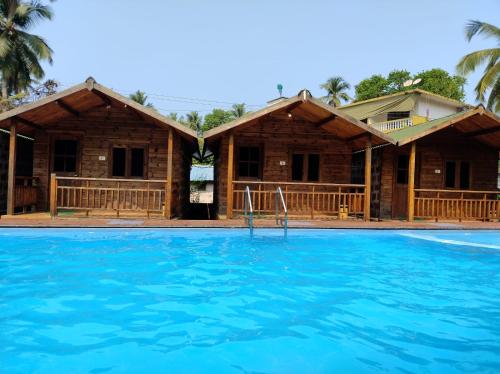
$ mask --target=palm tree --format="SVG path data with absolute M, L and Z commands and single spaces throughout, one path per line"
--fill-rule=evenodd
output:
M 186 114 L 186 122 L 189 128 L 193 129 L 194 130 L 198 133 L 202 132 L 201 131 L 202 122 L 202 118 L 197 111 L 193 111 Z
M 326 102 L 326 103 L 335 107 L 340 105 L 342 101 L 346 101 L 350 100 L 350 97 L 346 91 L 350 89 L 350 84 L 346 82 L 343 78 L 339 76 L 335 76 L 327 80 L 324 84 L 319 87 L 327 91 L 327 95 L 323 98 Z
M 234 118 L 237 118 L 241 117 L 247 113 L 244 102 L 240 104 L 233 104 L 232 107 L 231 113 Z
M 10 93 L 17 93 L 27 88 L 33 80 L 43 79 L 45 73 L 41 65 L 42 60 L 52 63 L 52 50 L 42 37 L 27 32 L 40 21 L 52 19 L 52 9 L 37 0 L 26 1 L 22 0 L 0 0 L 0 68 L 2 84 L 2 98 L 6 99 Z
M 149 103 L 146 103 L 148 98 L 144 91 L 138 90 L 134 93 L 129 95 L 129 98 L 134 101 L 144 106 L 151 108 L 153 108 L 153 104 Z
M 484 102 L 486 94 L 491 89 L 487 102 L 487 108 L 496 112 L 500 111 L 500 48 L 490 48 L 477 51 L 468 54 L 461 59 L 457 66 L 457 70 L 460 74 L 465 75 L 475 71 L 480 66 L 485 64 L 484 73 L 475 88 L 476 96 L 477 100 Z M 496 40 L 498 46 L 500 43 L 500 29 L 493 25 L 483 22 L 475 20 L 471 20 L 465 27 L 466 38 L 469 42 L 474 36 L 482 34 Z

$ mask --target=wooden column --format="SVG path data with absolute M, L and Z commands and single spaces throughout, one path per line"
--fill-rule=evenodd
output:
M 168 136 L 167 155 L 167 177 L 165 189 L 165 202 L 164 217 L 168 219 L 172 219 L 172 198 L 173 160 L 173 131 L 170 127 Z
M 50 195 L 49 199 L 51 200 L 49 202 L 50 206 L 50 213 L 51 217 L 55 217 L 57 214 L 57 182 L 56 175 L 57 174 L 53 173 L 50 176 L 50 189 L 49 191 Z M 87 192 L 88 194 L 88 189 Z
M 412 222 L 414 219 L 414 210 L 415 190 L 414 192 L 415 186 L 415 171 L 416 149 L 416 143 L 415 141 L 411 143 L 411 149 L 409 158 L 408 177 L 408 221 Z
M 364 220 L 369 222 L 370 218 L 371 193 L 371 170 L 372 158 L 371 137 L 369 136 L 367 140 L 365 152 L 365 189 L 364 212 Z
M 15 196 L 16 164 L 17 133 L 16 123 L 12 120 L 10 128 L 9 156 L 8 163 L 8 172 L 7 195 L 7 215 L 14 215 L 15 203 Z
M 234 160 L 234 136 L 231 132 L 229 136 L 228 155 L 228 161 L 227 184 L 227 218 L 230 219 L 233 217 L 233 194 Z

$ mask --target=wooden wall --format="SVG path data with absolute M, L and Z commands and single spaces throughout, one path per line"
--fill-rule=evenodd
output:
M 85 177 L 106 178 L 110 177 L 110 155 L 112 146 L 121 144 L 132 145 L 147 145 L 147 179 L 166 179 L 167 173 L 167 148 L 168 130 L 146 122 L 136 115 L 125 110 L 113 108 L 101 108 L 86 114 L 78 118 L 72 117 L 54 124 L 44 130 L 38 130 L 35 135 L 33 176 L 38 177 L 40 181 L 38 209 L 44 210 L 48 209 L 48 192 L 51 158 L 51 143 L 54 138 L 76 137 L 80 142 L 80 164 L 78 176 Z M 174 216 L 182 216 L 189 201 L 189 174 L 191 162 L 191 152 L 190 145 L 174 130 L 173 171 L 173 193 L 172 210 Z M 105 161 L 99 160 L 99 156 L 107 156 Z
M 236 130 L 234 134 L 235 150 L 234 164 L 236 171 L 238 146 L 244 145 L 260 145 L 263 150 L 263 181 L 291 181 L 291 154 L 295 151 L 314 152 L 320 154 L 320 183 L 351 183 L 351 161 L 352 149 L 346 143 L 339 140 L 330 133 L 309 122 L 299 120 L 276 118 L 262 119 L 259 123 L 249 127 Z M 225 216 L 226 212 L 227 186 L 228 144 L 229 134 L 225 133 L 217 143 L 212 143 L 209 148 L 215 153 L 215 168 L 214 173 L 215 181 L 214 202 L 218 209 L 218 216 Z M 280 166 L 280 161 L 286 161 L 286 166 Z
M 498 151 L 470 138 L 465 137 L 456 130 L 450 128 L 431 135 L 417 141 L 416 152 L 416 173 L 415 184 L 416 188 L 429 189 L 444 189 L 445 167 L 445 161 L 461 160 L 470 162 L 471 168 L 471 190 L 486 190 L 493 191 L 497 190 L 498 164 L 499 155 Z M 393 189 L 395 173 L 396 158 L 399 152 L 409 154 L 410 146 L 406 145 L 400 148 L 389 146 L 383 148 L 382 163 L 381 196 L 380 209 L 382 218 L 392 218 Z M 438 168 L 442 173 L 434 173 Z

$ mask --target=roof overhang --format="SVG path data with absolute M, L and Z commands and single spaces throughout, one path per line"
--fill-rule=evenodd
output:
M 0 114 L 0 128 L 8 129 L 14 120 L 18 127 L 18 132 L 28 135 L 33 134 L 35 130 L 43 129 L 70 117 L 77 118 L 95 109 L 103 107 L 115 107 L 130 111 L 138 120 L 147 122 L 163 128 L 172 128 L 188 141 L 195 142 L 197 137 L 194 131 L 171 119 L 162 115 L 155 110 L 142 105 L 99 84 L 92 78 L 88 78 L 85 82 L 44 98 L 32 103 L 21 106 Z
M 494 148 L 500 149 L 500 118 L 492 112 L 486 110 L 481 105 L 477 108 L 454 115 L 447 119 L 435 120 L 428 123 L 430 126 L 423 127 L 422 130 L 408 136 L 397 139 L 397 145 L 401 146 L 423 138 L 446 128 L 453 128 L 461 133 L 468 138 L 476 140 Z M 426 124 L 416 125 L 419 126 L 425 126 Z
M 396 142 L 385 134 L 352 117 L 317 99 L 313 98 L 307 90 L 303 90 L 296 96 L 282 101 L 246 115 L 233 121 L 210 130 L 204 134 L 204 138 L 206 142 L 211 143 L 215 141 L 225 134 L 232 131 L 245 129 L 260 122 L 264 117 L 281 113 L 290 115 L 294 118 L 299 118 L 305 120 L 313 126 L 320 127 L 326 131 L 334 135 L 341 140 L 352 143 L 356 146 L 363 147 L 366 142 L 366 138 L 370 137 L 373 145 L 377 145 L 389 143 L 396 144 Z

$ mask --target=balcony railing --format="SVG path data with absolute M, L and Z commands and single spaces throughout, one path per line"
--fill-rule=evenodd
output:
M 87 215 L 93 211 L 107 211 L 119 216 L 121 212 L 127 212 L 142 213 L 148 216 L 152 213 L 160 214 L 164 212 L 165 202 L 165 180 L 149 180 L 101 178 L 63 177 L 52 175 L 51 180 L 51 204 L 50 208 L 52 217 L 60 210 L 67 210 L 84 211 Z
M 402 118 L 404 119 L 400 119 L 382 122 L 371 124 L 371 126 L 378 130 L 383 132 L 386 133 L 390 132 L 404 128 L 413 126 L 413 122 L 411 118 Z
M 240 213 L 244 212 L 245 187 L 249 185 L 254 214 L 273 215 L 276 209 L 275 203 L 277 187 L 281 188 L 289 216 L 308 216 L 313 219 L 317 216 L 335 216 L 342 218 L 363 216 L 364 207 L 365 185 L 359 184 L 302 183 L 298 182 L 267 182 L 233 181 L 233 212 Z
M 500 191 L 482 191 L 460 190 L 444 190 L 422 189 L 415 189 L 415 218 L 442 220 L 480 220 L 484 221 L 489 220 L 500 220 Z

